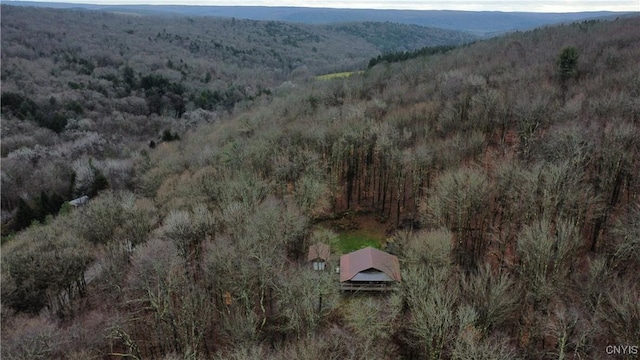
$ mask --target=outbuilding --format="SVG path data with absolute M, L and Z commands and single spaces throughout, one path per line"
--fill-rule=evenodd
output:
M 308 261 L 313 263 L 313 270 L 325 270 L 326 265 L 329 261 L 331 252 L 329 245 L 322 243 L 317 243 L 309 247 Z
M 69 204 L 75 207 L 79 207 L 88 203 L 89 199 L 89 197 L 85 195 L 82 196 L 73 200 L 69 201 Z

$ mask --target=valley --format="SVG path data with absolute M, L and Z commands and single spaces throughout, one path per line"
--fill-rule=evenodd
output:
M 143 359 L 556 359 L 606 358 L 608 346 L 637 346 L 640 335 L 640 282 L 640 178 L 640 18 L 636 16 L 568 23 L 482 38 L 457 31 L 373 22 L 316 25 L 287 22 L 139 13 L 134 16 L 98 10 L 18 7 L 2 4 L 2 284 L 2 358 Z M 346 255 L 371 246 L 394 256 L 400 269 L 382 280 L 394 282 L 383 291 L 369 292 L 342 280 L 335 270 Z M 317 244 L 329 245 L 328 267 L 312 264 L 308 249 Z M 359 273 L 360 279 L 380 279 L 385 276 L 372 267 Z M 76 208 L 68 202 L 85 194 L 90 199 Z

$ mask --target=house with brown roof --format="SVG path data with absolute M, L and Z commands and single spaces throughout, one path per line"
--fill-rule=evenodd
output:
M 326 265 L 329 261 L 331 251 L 329 245 L 322 243 L 317 243 L 309 247 L 308 261 L 313 263 L 313 270 L 325 270 Z
M 371 247 L 367 247 L 341 256 L 340 261 L 340 284 L 342 290 L 373 291 L 384 291 L 392 289 L 394 285 L 401 281 L 399 262 L 397 257 L 385 252 Z

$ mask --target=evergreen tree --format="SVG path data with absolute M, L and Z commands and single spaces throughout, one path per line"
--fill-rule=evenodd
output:
M 564 85 L 569 79 L 577 77 L 577 71 L 578 53 L 576 48 L 572 47 L 566 47 L 561 51 L 558 61 L 558 74 L 562 84 Z
M 20 198 L 18 204 L 17 211 L 13 223 L 13 229 L 17 231 L 27 228 L 32 222 L 36 216 L 33 210 L 27 203 L 24 199 Z

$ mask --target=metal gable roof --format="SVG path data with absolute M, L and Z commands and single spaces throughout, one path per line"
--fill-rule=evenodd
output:
M 401 281 L 399 262 L 396 256 L 387 253 L 371 247 L 367 247 L 341 256 L 340 261 L 340 282 L 352 280 L 358 273 L 372 269 L 380 271 L 386 274 L 392 279 L 396 281 Z

